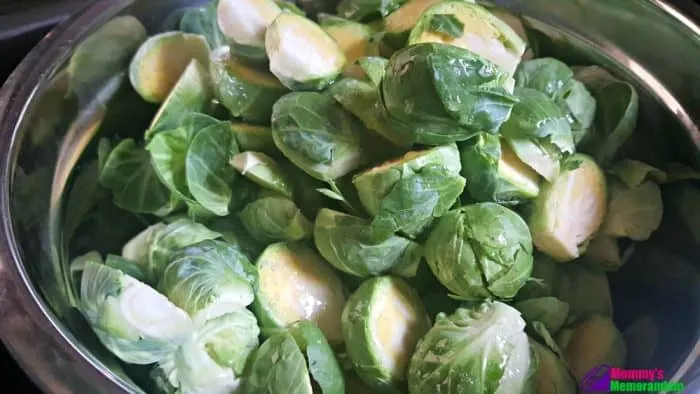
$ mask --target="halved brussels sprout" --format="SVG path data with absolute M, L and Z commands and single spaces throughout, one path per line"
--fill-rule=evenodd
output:
M 266 126 L 255 125 L 243 123 L 233 123 L 231 127 L 239 147 L 242 152 L 249 151 L 261 152 L 267 154 L 273 154 L 278 152 L 272 137 L 272 132 L 270 128 Z
M 393 236 L 383 242 L 377 243 L 370 238 L 370 221 L 323 207 L 317 214 L 314 226 L 314 239 L 315 245 L 321 255 L 333 266 L 343 272 L 360 277 L 364 277 L 399 271 L 405 268 L 417 266 L 421 258 L 422 251 L 420 245 L 408 239 L 398 236 Z
M 211 69 L 212 82 L 218 98 L 223 106 L 228 109 L 233 117 L 239 117 L 246 121 L 261 123 L 269 121 L 272 111 L 273 104 L 288 91 L 272 74 L 247 66 L 232 56 L 228 47 L 223 47 L 212 54 Z
M 187 314 L 169 301 L 166 297 L 147 285 L 118 270 L 95 261 L 87 261 L 81 278 L 80 295 L 80 310 L 103 345 L 122 361 L 133 364 L 148 364 L 160 361 L 173 352 L 191 336 L 193 329 L 192 321 Z
M 430 145 L 437 145 L 466 140 L 481 132 L 496 134 L 504 122 L 508 119 L 517 100 L 505 88 L 508 75 L 495 64 L 480 56 L 459 47 L 438 43 L 423 43 L 409 46 L 396 52 L 391 58 L 381 85 L 381 93 L 382 103 L 390 115 L 413 126 L 414 141 L 418 143 Z
M 345 75 L 356 75 L 358 70 L 352 70 L 357 67 L 356 62 L 360 57 L 375 56 L 379 56 L 379 46 L 374 38 L 375 32 L 370 26 L 360 23 L 342 18 L 326 14 L 318 15 L 320 27 L 334 39 L 345 56 L 346 62 Z
M 528 222 L 534 243 L 537 248 L 556 260 L 564 262 L 576 259 L 585 251 L 586 244 L 598 230 L 606 214 L 607 196 L 605 175 L 593 159 L 584 154 L 574 154 L 564 162 L 562 172 L 552 183 L 544 185 L 534 203 L 533 209 Z
M 258 346 L 259 342 L 258 337 L 260 332 L 255 316 L 245 308 L 237 308 L 219 316 L 205 321 L 196 328 L 192 336 L 175 352 L 159 363 L 159 368 L 170 384 L 181 394 L 207 393 L 207 394 L 239 392 L 242 385 L 244 369 L 253 352 Z
M 293 184 L 288 175 L 278 164 L 276 161 L 263 153 L 247 151 L 235 156 L 231 159 L 231 165 L 241 174 L 262 187 L 266 188 L 288 198 L 292 198 L 293 192 Z
M 212 97 L 209 75 L 197 59 L 193 59 L 187 66 L 158 110 L 146 132 L 145 139 L 150 140 L 156 134 L 162 131 L 171 130 L 181 126 L 187 118 L 192 114 L 204 112 L 211 101 Z
M 520 311 L 524 319 L 528 322 L 532 322 L 537 321 L 542 323 L 549 333 L 556 335 L 566 322 L 569 315 L 570 308 L 568 303 L 562 301 L 556 297 L 539 297 L 525 300 L 515 303 L 513 306 Z
M 286 12 L 278 15 L 266 31 L 265 38 L 265 46 L 269 61 L 270 71 L 288 88 L 294 90 L 322 90 L 334 82 L 345 66 L 346 62 L 345 56 L 335 40 L 318 25 L 310 20 L 302 16 Z
M 253 302 L 255 289 L 257 288 L 257 272 L 246 256 L 233 245 L 223 241 L 212 240 L 201 242 L 183 249 L 173 255 L 165 270 L 158 286 L 159 290 L 173 303 L 189 313 L 192 318 L 197 322 L 215 318 L 239 308 L 244 308 Z
M 626 359 L 626 345 L 622 335 L 610 318 L 594 314 L 577 323 L 572 329 L 570 337 L 567 341 L 564 352 L 572 373 L 578 381 L 582 381 L 594 367 L 602 365 L 618 366 L 623 365 Z
M 251 362 L 246 390 L 250 393 L 262 393 L 275 394 L 280 393 L 311 394 L 315 392 L 314 386 L 319 387 L 322 394 L 345 394 L 345 386 L 342 372 L 333 352 L 321 330 L 309 321 L 300 321 L 293 324 L 285 330 L 271 336 L 260 346 Z
M 234 53 L 238 56 L 254 63 L 262 63 L 266 61 L 265 42 L 265 33 L 274 20 L 282 11 L 278 4 L 272 0 L 219 0 L 217 8 L 217 22 L 220 29 L 230 44 Z
M 132 59 L 129 68 L 129 79 L 136 92 L 146 101 L 152 103 L 160 103 L 164 101 L 181 76 L 186 67 L 195 59 L 206 68 L 209 64 L 209 47 L 204 37 L 197 34 L 192 34 L 175 31 L 171 31 L 153 35 L 143 42 Z
M 253 306 L 264 332 L 285 327 L 299 320 L 310 320 L 320 328 L 331 343 L 338 343 L 342 341 L 341 324 L 341 316 L 345 302 L 345 296 L 343 286 L 339 278 L 329 265 L 310 247 L 303 243 L 291 242 L 283 242 L 269 245 L 260 256 L 257 263 L 259 282 L 259 289 Z
M 430 269 L 436 277 L 448 290 L 461 299 L 472 300 L 485 299 L 493 297 L 506 299 L 514 297 L 530 276 L 533 264 L 533 245 L 527 225 L 523 219 L 514 212 L 496 203 L 479 203 L 462 207 L 447 213 L 439 219 L 437 224 L 432 230 L 425 244 L 425 256 Z
M 564 112 L 545 94 L 536 90 L 527 88 L 516 88 L 514 92 L 519 101 L 514 107 L 510 117 L 502 126 L 501 132 L 510 145 L 516 155 L 525 163 L 550 182 L 558 176 L 560 169 L 560 161 L 564 155 L 574 153 L 575 149 L 570 127 Z
M 459 1 L 444 1 L 436 4 L 425 10 L 410 34 L 408 41 L 408 45 L 430 42 L 444 43 L 464 48 L 489 60 L 504 70 L 508 75 L 513 75 L 526 49 L 526 44 L 520 36 L 507 24 L 480 5 L 461 0 Z
M 401 279 L 385 276 L 367 280 L 349 297 L 344 309 L 342 319 L 343 334 L 351 362 L 359 377 L 370 386 L 381 389 L 399 388 L 405 380 L 409 360 L 417 342 L 430 329 L 430 320 L 417 293 Z
M 419 342 L 409 364 L 408 377 L 409 393 L 414 394 L 509 393 L 522 393 L 530 376 L 529 369 L 533 363 L 524 321 L 517 310 L 503 303 L 496 301 L 485 301 L 472 309 L 460 308 L 449 316 L 444 313 L 438 314 L 435 324 Z
M 241 221 L 248 232 L 256 241 L 267 243 L 277 241 L 296 241 L 311 237 L 313 229 L 313 225 L 304 215 L 294 202 L 287 198 L 273 195 L 260 198 L 246 205 L 243 209 L 240 214 Z
M 461 173 L 468 180 L 466 187 L 470 197 L 477 201 L 486 202 L 490 201 L 505 204 L 516 204 L 528 199 L 536 197 L 539 192 L 540 176 L 519 159 L 505 141 L 501 140 L 499 136 L 481 133 L 475 137 L 461 144 L 460 148 L 462 168 Z
M 404 47 L 411 31 L 424 12 L 433 5 L 438 3 L 443 0 L 408 0 L 403 5 L 386 16 L 384 21 L 385 39 L 388 45 L 396 49 Z
M 364 132 L 364 128 L 360 121 L 347 112 L 328 94 L 312 92 L 295 92 L 283 96 L 274 104 L 272 118 L 272 133 L 275 144 L 286 158 L 309 175 L 323 181 L 335 180 L 358 168 L 365 161 L 361 142 Z
M 379 17 L 385 17 L 405 3 L 407 0 L 342 0 L 337 6 L 337 12 L 339 16 L 355 21 L 364 21 Z
M 397 232 L 401 232 L 412 238 L 418 237 L 435 218 L 441 216 L 450 209 L 464 189 L 466 180 L 459 175 L 461 167 L 458 149 L 455 143 L 418 151 L 412 151 L 397 159 L 389 161 L 364 171 L 353 178 L 353 182 L 361 202 L 366 209 L 373 217 L 370 227 L 372 239 L 376 242 L 386 241 Z

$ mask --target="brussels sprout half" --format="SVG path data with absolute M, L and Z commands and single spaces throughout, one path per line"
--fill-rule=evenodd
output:
M 508 299 L 514 297 L 530 276 L 533 265 L 533 245 L 526 223 L 518 214 L 496 203 L 478 203 L 453 210 L 442 216 L 431 232 L 425 244 L 425 258 L 432 272 L 443 285 L 459 298 L 469 300 L 487 299 L 493 297 Z
M 609 365 L 613 366 L 624 365 L 626 358 L 626 346 L 623 336 L 609 317 L 594 314 L 577 323 L 572 329 L 570 336 L 563 347 L 565 355 L 573 375 L 578 381 L 582 381 L 593 368 L 600 365 Z
M 345 56 L 335 40 L 318 25 L 305 17 L 286 12 L 278 15 L 266 31 L 265 38 L 265 46 L 269 61 L 270 71 L 280 80 L 282 84 L 293 90 L 322 90 L 334 82 L 345 66 L 346 62 Z
M 468 180 L 466 187 L 469 194 L 474 200 L 486 202 L 490 201 L 505 204 L 516 204 L 528 199 L 536 197 L 539 192 L 540 177 L 516 156 L 505 141 L 496 136 L 485 133 L 482 133 L 460 145 L 462 169 L 461 174 Z
M 430 329 L 430 320 L 417 293 L 401 279 L 384 276 L 367 280 L 351 295 L 345 306 L 342 317 L 342 328 L 348 354 L 358 376 L 367 384 L 379 389 L 397 387 L 405 380 L 409 360 L 417 341 Z
M 198 60 L 193 59 L 188 65 L 158 110 L 145 134 L 146 140 L 150 140 L 157 133 L 177 128 L 192 114 L 201 113 L 207 110 L 213 96 L 208 72 Z
M 334 39 L 345 56 L 346 62 L 345 75 L 357 75 L 360 70 L 356 70 L 357 66 L 355 63 L 360 57 L 375 56 L 379 56 L 379 48 L 374 36 L 375 32 L 370 26 L 349 20 L 326 14 L 322 14 L 318 16 L 320 25 L 326 33 Z
M 376 242 L 386 241 L 395 233 L 400 231 L 409 237 L 414 238 L 421 234 L 433 220 L 448 211 L 463 191 L 466 180 L 459 175 L 461 167 L 458 149 L 455 144 L 451 144 L 418 151 L 412 151 L 397 159 L 389 161 L 364 171 L 352 179 L 362 204 L 373 217 L 371 225 L 372 239 Z
M 243 58 L 252 63 L 264 63 L 267 59 L 265 48 L 265 33 L 274 20 L 282 11 L 278 4 L 272 0 L 219 0 L 217 8 L 217 23 L 222 33 L 230 43 L 233 51 L 237 56 Z
M 264 332 L 286 327 L 292 323 L 301 320 L 310 320 L 320 328 L 331 343 L 338 343 L 342 341 L 341 324 L 341 316 L 345 302 L 344 288 L 338 276 L 326 262 L 310 247 L 302 243 L 288 242 L 270 244 L 258 258 L 257 264 L 259 280 L 259 288 L 253 306 Z
M 173 352 L 192 335 L 193 325 L 187 313 L 170 302 L 166 297 L 147 285 L 125 274 L 121 271 L 92 260 L 86 262 L 81 279 L 80 294 L 80 310 L 103 345 L 121 360 L 133 364 L 148 364 L 160 361 Z
M 525 324 L 518 311 L 506 304 L 496 301 L 486 301 L 471 309 L 459 308 L 449 316 L 444 313 L 438 314 L 435 324 L 419 342 L 409 364 L 408 377 L 409 394 L 513 393 L 522 393 L 530 376 L 532 360 L 528 337 L 524 330 Z
M 429 42 L 444 43 L 461 47 L 492 61 L 510 75 L 513 75 L 526 49 L 526 44 L 520 36 L 507 24 L 480 5 L 461 0 L 459 1 L 444 1 L 436 4 L 424 11 L 421 17 L 411 31 L 408 41 L 408 45 Z M 446 28 L 445 24 L 452 22 L 452 28 Z
M 211 69 L 212 82 L 218 98 L 223 106 L 228 109 L 233 117 L 241 118 L 245 121 L 260 123 L 269 121 L 274 102 L 289 91 L 272 74 L 247 66 L 232 56 L 228 47 L 223 47 L 212 54 Z
M 136 92 L 147 102 L 158 104 L 164 101 L 175 85 L 187 66 L 195 59 L 206 68 L 209 64 L 209 46 L 203 36 L 175 31 L 155 34 L 143 42 L 132 59 L 129 68 L 129 79 Z
M 566 262 L 578 258 L 585 250 L 587 242 L 598 230 L 606 215 L 607 191 L 605 175 L 592 158 L 582 154 L 574 154 L 564 162 L 561 174 L 551 183 L 544 186 L 536 199 L 528 222 L 534 243 L 537 248 L 557 261 Z

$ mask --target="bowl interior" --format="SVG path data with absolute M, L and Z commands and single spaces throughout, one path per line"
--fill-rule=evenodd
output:
M 17 136 L 12 149 L 13 175 L 11 216 L 14 234 L 23 259 L 19 267 L 26 272 L 50 309 L 50 317 L 64 334 L 77 341 L 79 351 L 100 364 L 104 372 L 122 376 L 121 367 L 136 381 L 146 377 L 141 370 L 118 363 L 100 344 L 73 305 L 77 297 L 68 265 L 71 258 L 96 248 L 105 253 L 120 253 L 121 246 L 154 218 L 133 215 L 114 206 L 98 183 L 99 137 L 140 137 L 158 108 L 143 102 L 132 89 L 123 68 L 97 77 L 89 89 L 76 93 L 68 69 L 68 52 L 44 78 L 17 123 Z M 698 72 L 687 59 L 699 59 L 700 48 L 696 42 L 693 51 L 682 49 L 683 43 L 674 43 L 675 55 L 664 69 L 658 56 L 639 57 L 638 53 L 649 52 L 642 41 L 659 42 L 646 27 L 644 18 L 659 18 L 660 9 L 640 5 L 638 10 L 627 10 L 605 1 L 496 1 L 498 5 L 523 14 L 523 25 L 538 56 L 554 56 L 573 65 L 601 64 L 636 85 L 640 95 L 640 116 L 635 137 L 623 148 L 625 156 L 660 165 L 672 160 L 700 169 L 698 154 L 698 131 L 688 110 L 699 110 L 687 100 L 699 97 L 697 83 L 683 83 L 687 80 L 700 81 Z M 663 224 L 648 242 L 636 245 L 628 263 L 618 272 L 609 274 L 615 309 L 614 319 L 622 331 L 641 319 L 654 319 L 659 331 L 646 332 L 629 344 L 633 352 L 653 352 L 652 361 L 638 365 L 631 359 L 629 368 L 660 368 L 668 372 L 683 371 L 697 341 L 700 330 L 700 273 L 698 264 L 700 231 L 700 216 L 692 208 L 692 197 L 700 194 L 700 188 L 690 182 L 664 188 L 665 207 Z M 137 16 L 151 33 L 172 29 L 178 7 L 197 3 L 190 1 L 140 0 L 118 13 Z M 675 25 L 655 21 L 661 28 L 657 35 L 689 34 Z M 635 30 L 624 33 L 639 35 L 635 41 L 608 26 L 617 22 Z M 582 24 L 597 19 L 593 27 Z M 630 21 L 630 12 L 638 19 Z

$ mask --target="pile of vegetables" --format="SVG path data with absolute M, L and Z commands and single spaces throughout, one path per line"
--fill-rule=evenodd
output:
M 128 61 L 127 87 L 158 109 L 140 138 L 103 138 L 99 143 L 97 173 L 113 204 L 142 218 L 144 225 L 117 253 L 97 249 L 73 258 L 71 269 L 78 289 L 75 303 L 103 346 L 128 366 L 148 370 L 150 390 L 168 393 L 365 393 L 386 391 L 412 393 L 577 393 L 577 383 L 596 365 L 624 366 L 628 347 L 614 322 L 607 272 L 620 269 L 637 243 L 647 240 L 661 223 L 663 208 L 660 186 L 681 176 L 618 154 L 637 126 L 638 97 L 635 87 L 598 66 L 572 67 L 551 57 L 531 58 L 525 37 L 486 7 L 464 0 L 344 0 L 337 5 L 319 1 L 218 0 L 204 7 L 186 9 L 178 18 L 178 28 L 149 35 L 134 17 L 118 17 L 97 33 L 112 35 L 119 25 L 128 25 L 130 34 L 118 36 L 122 45 L 134 47 Z

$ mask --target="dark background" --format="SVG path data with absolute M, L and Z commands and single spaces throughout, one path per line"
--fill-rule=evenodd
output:
M 32 47 L 53 27 L 81 8 L 92 0 L 0 0 L 0 85 Z M 13 392 L 28 394 L 40 393 L 13 360 L 11 356 L 4 347 L 0 345 L 0 370 L 4 376 L 7 376 L 14 386 Z M 689 15 L 700 20 L 700 15 L 694 7 L 700 4 L 700 0 L 671 0 L 670 2 Z M 9 380 L 0 383 L 4 387 L 8 388 Z M 642 1 L 640 0 L 614 0 L 618 1 Z

